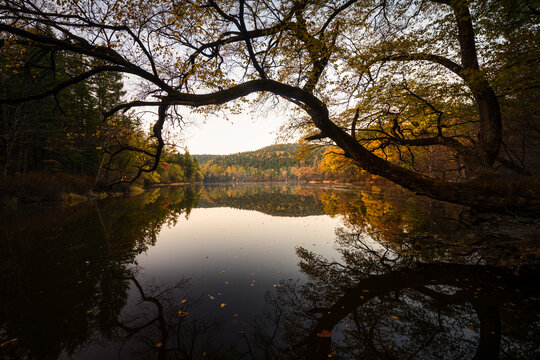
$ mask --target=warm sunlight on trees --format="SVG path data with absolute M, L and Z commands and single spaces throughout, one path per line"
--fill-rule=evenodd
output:
M 42 50 L 39 58 L 30 58 L 24 66 L 30 68 L 46 56 L 52 69 L 59 52 L 82 54 L 87 65 L 69 79 L 59 79 L 46 90 L 2 100 L 3 104 L 15 104 L 57 95 L 61 90 L 102 73 L 119 72 L 139 78 L 142 84 L 136 98 L 103 111 L 106 117 L 141 106 L 157 107 L 158 117 L 153 128 L 154 150 L 132 147 L 128 150 L 154 156 L 155 161 L 139 165 L 138 175 L 156 170 L 164 144 L 162 131 L 166 121 L 182 124 L 176 108 L 185 106 L 211 113 L 218 106 L 229 106 L 234 111 L 241 111 L 246 105 L 237 101 L 253 93 L 261 94 L 255 101 L 265 101 L 272 94 L 298 106 L 298 116 L 290 121 L 290 128 L 304 132 L 307 140 L 337 145 L 357 165 L 373 174 L 379 175 L 417 193 L 483 210 L 533 212 L 540 209 L 540 183 L 536 174 L 538 166 L 539 7 L 537 1 L 465 1 L 461 0 L 401 1 L 363 0 L 333 1 L 315 0 L 163 1 L 131 0 L 109 1 L 78 1 L 2 0 L 0 4 L 2 51 L 7 54 L 13 47 L 28 43 Z

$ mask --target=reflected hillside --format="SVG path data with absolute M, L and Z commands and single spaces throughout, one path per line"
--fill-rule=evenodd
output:
M 246 210 L 252 210 L 274 216 L 301 216 L 322 215 L 325 213 L 323 207 L 315 190 L 303 188 L 299 186 L 277 185 L 238 185 L 213 186 L 209 186 L 205 187 L 198 206 L 203 208 L 210 207 L 229 207 Z

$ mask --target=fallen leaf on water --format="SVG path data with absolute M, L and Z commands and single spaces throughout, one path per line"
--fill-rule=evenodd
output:
M 317 336 L 322 338 L 326 337 L 330 337 L 331 336 L 331 332 L 327 330 L 323 330 L 319 333 L 317 333 Z
M 18 338 L 13 338 L 15 339 L 12 339 L 0 344 L 0 348 L 4 347 L 5 346 L 10 343 L 14 342 L 18 340 Z
M 225 303 L 221 303 L 220 307 L 221 305 L 221 308 L 223 308 L 227 305 Z

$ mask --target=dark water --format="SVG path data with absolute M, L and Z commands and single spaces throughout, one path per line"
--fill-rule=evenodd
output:
M 276 185 L 159 188 L 133 198 L 113 199 L 75 206 L 24 207 L 15 212 L 4 212 L 0 221 L 0 359 L 447 359 L 540 359 L 540 306 L 538 224 L 527 220 L 491 219 L 470 227 L 458 219 L 463 209 L 408 195 L 398 189 L 381 189 L 375 186 L 343 189 Z

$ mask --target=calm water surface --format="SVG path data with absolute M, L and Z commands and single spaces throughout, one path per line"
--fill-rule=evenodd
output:
M 538 282 L 538 224 L 529 220 L 481 221 L 476 225 L 464 225 L 462 209 L 413 196 L 395 188 L 383 189 L 376 186 L 342 188 L 272 185 L 232 185 L 222 186 L 161 188 L 133 198 L 113 199 L 73 206 L 27 206 L 1 215 L 0 226 L 0 359 L 474 359 L 540 359 L 540 292 Z

